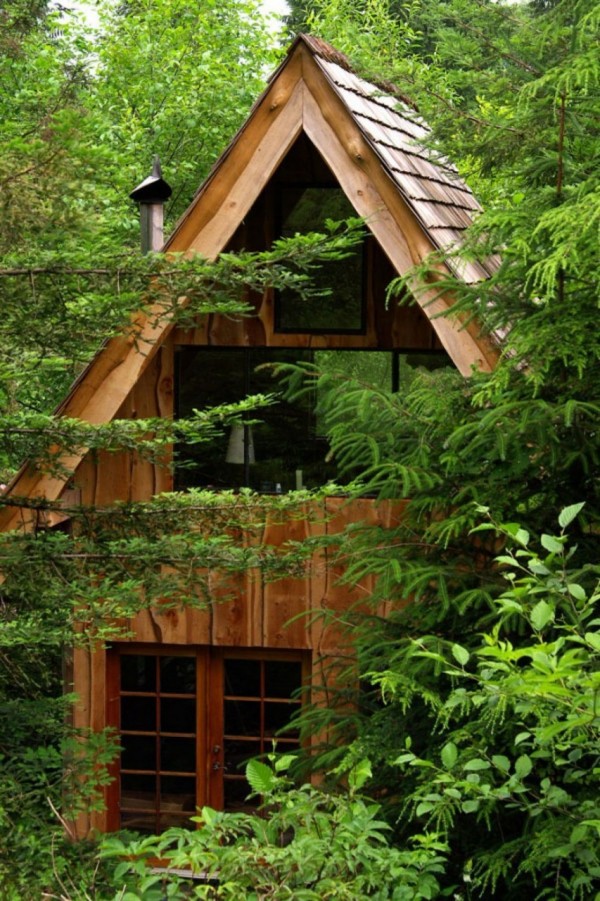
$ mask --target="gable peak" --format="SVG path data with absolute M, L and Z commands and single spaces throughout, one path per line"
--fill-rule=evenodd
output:
M 313 56 L 319 58 L 322 62 L 333 64 L 338 66 L 347 72 L 357 76 L 383 93 L 391 96 L 395 99 L 418 112 L 418 108 L 414 101 L 406 95 L 391 81 L 371 77 L 367 75 L 361 75 L 353 64 L 348 56 L 320 37 L 306 33 L 299 33 L 289 49 L 286 57 L 290 58 L 298 45 L 303 44 Z M 273 73 L 273 77 L 278 73 Z

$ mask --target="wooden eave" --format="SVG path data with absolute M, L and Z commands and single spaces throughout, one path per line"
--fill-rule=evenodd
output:
M 419 144 L 426 128 L 409 107 L 354 74 L 340 54 L 320 40 L 300 34 L 252 110 L 246 122 L 211 171 L 165 245 L 164 252 L 195 252 L 214 259 L 225 247 L 299 135 L 304 132 L 331 169 L 359 215 L 363 218 L 399 274 L 404 274 L 434 251 L 456 242 L 479 208 L 471 193 L 449 164 L 432 159 L 430 152 Z M 131 333 L 108 340 L 83 372 L 58 410 L 61 415 L 97 424 L 112 420 L 174 326 L 172 318 L 151 313 L 138 315 Z M 469 375 L 473 367 L 490 371 L 498 358 L 498 350 L 480 334 L 474 322 L 464 326 L 455 318 L 439 316 L 452 306 L 452 298 L 438 296 L 434 286 L 426 293 L 421 288 L 416 298 L 461 374 Z M 63 478 L 45 474 L 26 464 L 7 489 L 16 496 L 55 500 L 66 486 Z M 7 507 L 0 512 L 0 529 L 5 530 L 25 523 L 19 510 Z M 63 469 L 73 472 L 85 454 L 85 450 L 60 461 Z M 463 272 L 466 281 L 481 279 L 487 274 L 484 270 Z

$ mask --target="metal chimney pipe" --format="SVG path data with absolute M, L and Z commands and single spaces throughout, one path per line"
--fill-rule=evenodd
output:
M 155 156 L 153 165 L 152 173 L 133 190 L 129 196 L 140 205 L 141 249 L 143 254 L 160 251 L 164 243 L 164 231 L 163 227 L 164 217 L 163 204 L 171 195 L 172 189 L 162 177 L 161 167 L 159 157 Z

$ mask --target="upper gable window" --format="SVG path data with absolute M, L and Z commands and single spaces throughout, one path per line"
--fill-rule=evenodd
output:
M 278 292 L 275 301 L 275 331 L 282 333 L 308 332 L 346 334 L 363 334 L 366 328 L 364 244 L 343 259 L 323 262 L 311 275 L 313 285 L 323 294 L 309 299 L 303 299 L 290 290 Z M 280 187 L 278 194 L 279 206 L 280 235 L 284 237 L 324 230 L 326 220 L 340 221 L 357 215 L 342 190 L 336 186 L 291 186 Z

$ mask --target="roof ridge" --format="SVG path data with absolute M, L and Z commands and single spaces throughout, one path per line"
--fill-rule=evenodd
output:
M 348 56 L 334 47 L 322 38 L 301 31 L 297 36 L 297 41 L 302 40 L 314 54 L 328 62 L 336 64 L 365 82 L 377 88 L 394 99 L 402 102 L 418 113 L 418 108 L 415 102 L 398 88 L 393 82 L 386 80 L 373 79 L 359 73 L 353 65 Z

